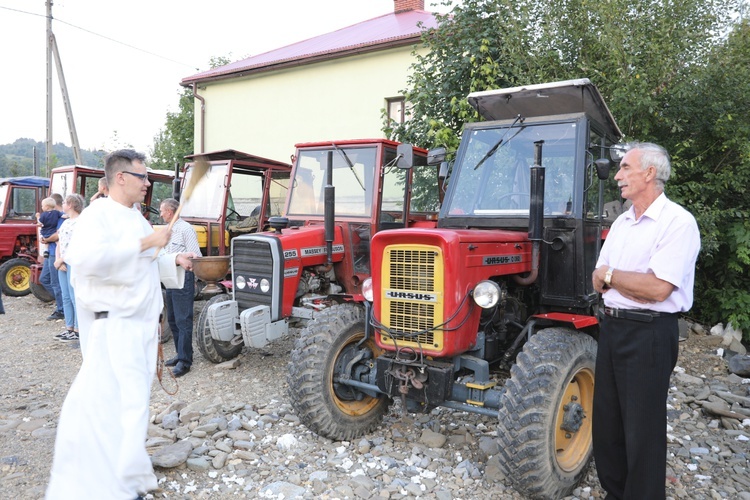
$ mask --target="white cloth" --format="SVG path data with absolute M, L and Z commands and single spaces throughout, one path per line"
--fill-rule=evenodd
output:
M 149 414 L 150 389 L 156 366 L 159 315 L 163 307 L 157 262 L 152 260 L 154 249 L 140 252 L 140 240 L 153 231 L 139 211 L 124 207 L 107 197 L 84 210 L 80 215 L 66 253 L 66 259 L 71 265 L 71 281 L 76 292 L 83 362 L 62 407 L 55 445 L 55 452 L 46 499 L 84 498 L 133 500 L 137 495 L 157 488 L 157 483 L 145 445 Z M 108 312 L 108 318 L 95 320 L 94 313 Z M 159 258 L 169 259 L 174 268 L 174 254 Z
M 675 288 L 670 296 L 663 302 L 648 304 L 639 303 L 625 297 L 614 289 L 607 290 L 603 295 L 604 302 L 607 307 L 627 309 L 647 309 L 660 312 L 683 312 L 689 310 L 693 302 L 693 290 L 695 270 L 695 264 L 700 247 L 700 233 L 694 217 L 686 210 L 670 200 L 662 193 L 637 220 L 634 207 L 620 215 L 613 224 L 602 247 L 596 267 L 608 266 L 618 270 L 646 273 L 651 271 L 658 278 L 672 284 Z

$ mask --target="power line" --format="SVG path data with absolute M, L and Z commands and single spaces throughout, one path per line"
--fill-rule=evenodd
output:
M 150 55 L 162 59 L 199 71 L 200 70 L 196 66 L 175 60 L 129 44 L 95 32 L 68 22 L 58 18 L 53 17 L 54 20 L 74 28 L 124 46 Z M 0 5 L 0 9 L 3 9 L 20 13 L 30 15 L 46 18 L 47 16 L 43 14 L 39 14 L 22 10 Z

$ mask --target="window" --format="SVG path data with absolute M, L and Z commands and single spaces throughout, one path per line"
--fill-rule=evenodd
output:
M 398 124 L 401 124 L 405 122 L 407 117 L 405 97 L 397 97 L 395 98 L 390 98 L 386 99 L 387 105 L 387 111 L 389 119 Z

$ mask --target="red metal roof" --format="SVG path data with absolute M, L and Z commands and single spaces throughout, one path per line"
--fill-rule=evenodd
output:
M 433 13 L 421 10 L 411 10 L 397 13 L 391 13 L 325 34 L 238 61 L 184 78 L 181 85 L 189 85 L 195 82 L 227 78 L 244 74 L 266 71 L 292 65 L 298 65 L 391 47 L 418 43 L 422 29 L 438 27 Z M 417 25 L 422 22 L 422 27 Z

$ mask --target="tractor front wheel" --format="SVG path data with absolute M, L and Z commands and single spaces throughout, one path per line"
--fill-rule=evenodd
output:
M 199 316 L 196 331 L 196 339 L 199 349 L 205 358 L 214 363 L 219 363 L 230 360 L 238 356 L 241 352 L 244 344 L 242 343 L 237 344 L 227 341 L 222 341 L 214 339 L 211 335 L 208 314 L 208 308 L 215 303 L 223 302 L 231 300 L 229 294 L 221 294 L 213 297 L 206 302 Z
M 28 295 L 30 292 L 31 275 L 30 262 L 22 258 L 13 258 L 0 265 L 0 286 L 4 295 L 16 297 Z
M 355 304 L 340 304 L 321 311 L 301 332 L 291 353 L 287 378 L 291 403 L 301 421 L 316 434 L 335 440 L 351 440 L 375 429 L 382 420 L 391 402 L 390 398 L 384 395 L 372 395 L 338 381 L 350 376 L 349 370 L 361 374 L 372 368 L 375 359 L 382 352 L 371 338 L 361 342 L 364 338 L 365 316 L 363 307 Z
M 550 328 L 539 331 L 527 342 L 511 370 L 511 376 L 506 382 L 499 413 L 500 462 L 508 479 L 518 491 L 532 498 L 556 499 L 569 495 L 586 472 L 592 453 L 592 420 L 595 362 L 597 347 L 596 341 L 586 334 L 563 328 Z

